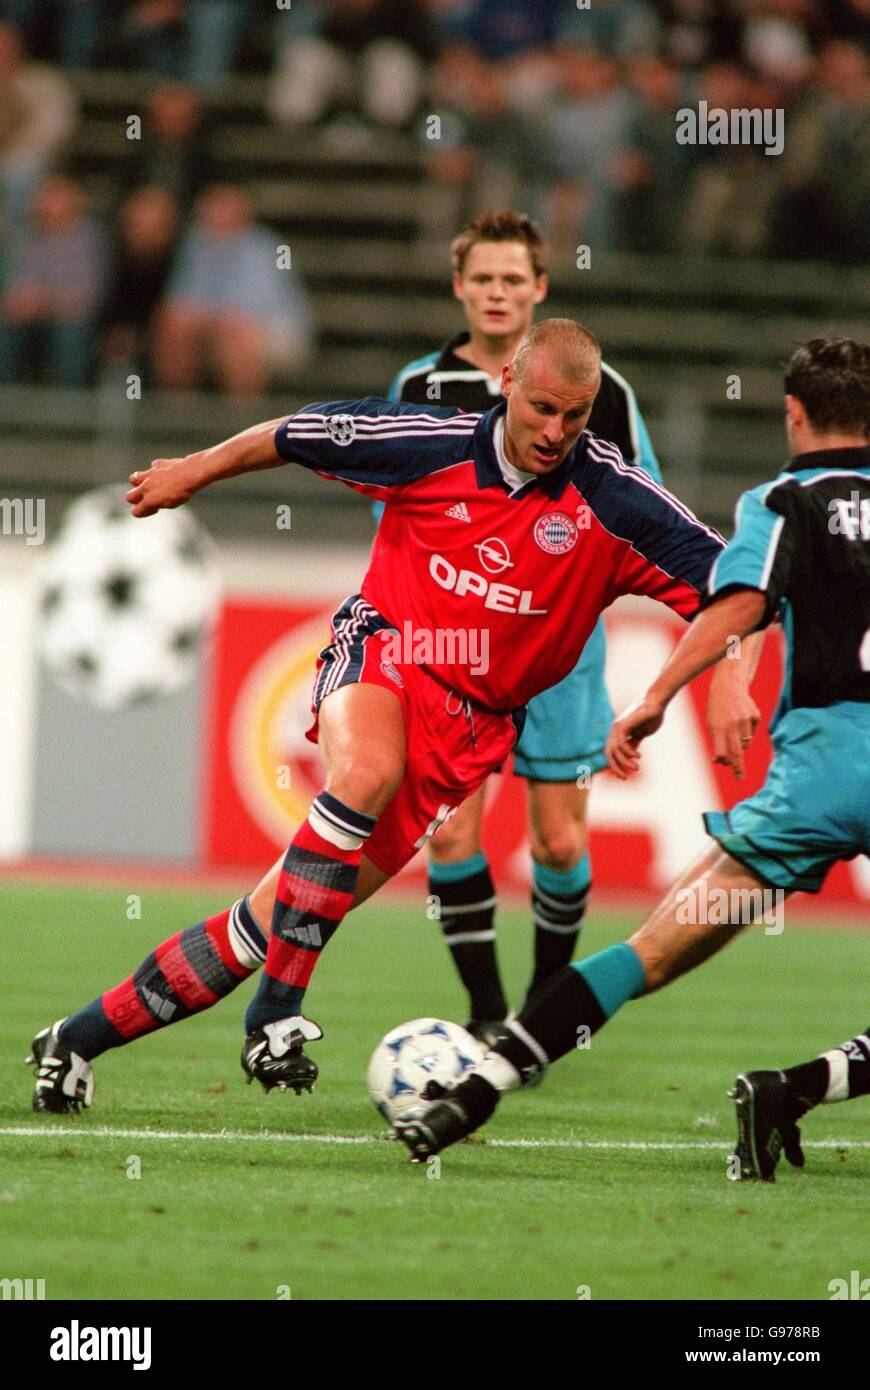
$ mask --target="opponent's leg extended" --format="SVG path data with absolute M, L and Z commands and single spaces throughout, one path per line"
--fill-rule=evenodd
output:
M 470 1018 L 466 1026 L 472 1033 L 487 1042 L 494 1041 L 501 1033 L 500 1025 L 509 1011 L 497 964 L 495 923 L 496 893 L 480 838 L 485 796 L 485 784 L 467 798 L 452 817 L 435 834 L 430 843 L 428 896 L 437 903 L 442 931 L 460 977 L 468 992 Z
M 517 1019 L 507 1025 L 509 1037 L 492 1048 L 482 1063 L 447 1098 L 424 1107 L 395 1127 L 417 1161 L 467 1136 L 488 1120 L 495 1109 L 501 1092 L 539 1081 L 548 1065 L 587 1041 L 625 1002 L 662 987 L 722 948 L 754 917 L 757 899 L 750 890 L 763 890 L 764 882 L 715 845 L 676 881 L 642 927 L 628 940 L 560 970 L 531 998 Z M 687 895 L 694 894 L 699 902 L 723 901 L 740 906 L 725 922 L 685 922 Z M 728 898 L 713 897 L 715 889 L 724 889 Z M 748 908 L 747 920 L 742 920 L 746 903 Z
M 132 976 L 69 1017 L 38 1033 L 33 1042 L 28 1060 L 38 1065 L 33 1109 L 58 1113 L 90 1105 L 93 1092 L 92 1061 L 101 1053 L 209 1008 L 230 992 L 266 961 L 271 918 L 284 920 L 288 904 L 277 899 L 292 849 L 273 866 L 252 894 L 225 911 L 171 937 L 150 953 Z M 388 691 L 371 686 L 349 686 L 324 701 L 325 726 L 335 722 L 328 710 L 335 701 L 336 720 L 341 718 L 339 697 L 351 692 L 374 696 L 371 727 L 387 729 L 387 756 L 379 760 L 377 752 L 349 768 L 340 738 L 327 735 L 325 751 L 333 749 L 333 767 L 328 760 L 327 796 L 341 802 L 341 795 L 371 797 L 378 784 L 377 771 L 397 770 L 396 747 L 400 743 L 403 757 L 404 734 L 398 702 Z M 365 900 L 386 881 L 387 875 L 369 861 L 358 857 L 348 907 Z M 290 1085 L 311 1086 L 317 1070 L 301 1051 L 302 1033 L 291 1045 L 296 1059 L 290 1068 Z M 309 977 L 319 948 L 309 934 L 311 960 L 301 960 L 300 976 Z M 347 724 L 359 727 L 363 702 L 356 700 Z M 305 1021 L 310 1037 L 321 1036 L 318 1027 Z M 311 893 L 324 888 L 314 877 Z

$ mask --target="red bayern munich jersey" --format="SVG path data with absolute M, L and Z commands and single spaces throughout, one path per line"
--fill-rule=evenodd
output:
M 573 668 L 602 611 L 622 594 L 646 594 L 665 603 L 688 620 L 697 613 L 710 571 L 724 544 L 723 538 L 641 470 L 625 463 L 617 447 L 585 431 L 557 470 L 512 492 L 500 470 L 493 433 L 508 407 L 505 400 L 483 415 L 371 398 L 309 405 L 280 425 L 275 435 L 278 454 L 386 503 L 360 594 L 402 634 L 433 636 L 420 664 L 441 682 L 488 709 L 509 711 L 564 678 Z M 464 645 L 444 636 L 473 632 L 487 644 L 488 666 L 459 659 Z

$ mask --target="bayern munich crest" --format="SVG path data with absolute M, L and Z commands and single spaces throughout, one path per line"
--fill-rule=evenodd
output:
M 534 527 L 534 538 L 539 548 L 549 554 L 564 554 L 573 548 L 578 538 L 578 529 L 574 522 L 567 514 L 560 512 L 551 512 L 539 518 Z

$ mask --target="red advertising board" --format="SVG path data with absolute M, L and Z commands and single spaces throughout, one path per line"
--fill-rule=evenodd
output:
M 215 643 L 209 695 L 203 859 L 211 866 L 267 868 L 286 845 L 322 784 L 317 748 L 304 737 L 310 722 L 310 697 L 317 653 L 329 639 L 329 618 L 343 595 L 331 601 L 294 602 L 233 598 L 224 603 Z M 729 807 L 762 785 L 770 756 L 770 740 L 762 727 L 748 752 L 746 777 L 742 783 L 713 762 L 704 717 L 708 677 L 701 677 L 673 703 L 662 731 L 645 745 L 641 773 L 624 784 L 606 772 L 595 777 L 590 811 L 590 844 L 597 888 L 655 894 L 674 878 L 706 841 L 700 812 Z M 618 606 L 608 613 L 608 686 L 617 711 L 637 697 L 663 662 L 684 625 L 660 607 L 645 603 L 638 608 Z M 528 850 L 524 809 L 525 783 L 508 770 L 490 779 L 484 841 L 501 890 L 524 890 L 528 882 Z M 777 630 L 768 635 L 753 692 L 766 724 L 775 704 L 781 679 L 781 637 Z M 824 890 L 826 901 L 870 901 L 867 859 L 835 867 Z M 420 855 L 404 873 L 423 882 L 425 859 Z

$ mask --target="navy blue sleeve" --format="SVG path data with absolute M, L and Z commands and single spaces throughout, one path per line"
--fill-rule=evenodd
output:
M 275 438 L 278 455 L 327 476 L 370 489 L 399 487 L 470 456 L 472 436 L 479 417 L 453 408 L 416 405 L 371 397 L 357 400 L 309 404 L 278 427 Z
M 629 542 L 633 551 L 665 575 L 684 581 L 700 594 L 705 593 L 711 569 L 723 550 L 725 541 L 717 531 L 701 522 L 687 506 L 638 467 L 627 465 L 615 446 L 590 435 L 587 439 L 588 462 L 578 480 L 580 487 L 598 521 L 613 535 Z

